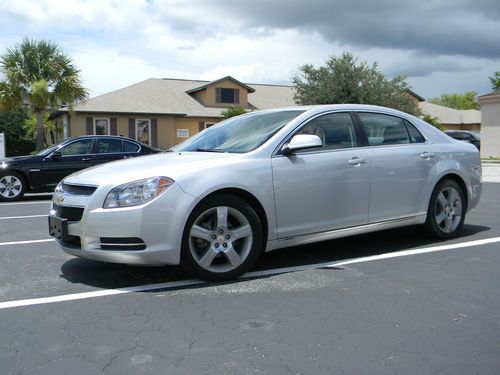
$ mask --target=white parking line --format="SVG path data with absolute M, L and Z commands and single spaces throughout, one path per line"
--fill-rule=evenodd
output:
M 43 217 L 47 217 L 49 215 L 45 214 L 43 215 L 38 215 L 20 216 L 2 217 L 0 217 L 0 220 L 20 219 L 33 218 Z
M 51 203 L 51 200 L 43 200 L 45 201 L 41 201 L 23 202 L 19 202 L 5 203 L 1 203 L 0 206 L 15 205 L 20 205 L 37 204 L 46 204 Z
M 54 239 L 44 239 L 40 240 L 32 240 L 22 241 L 6 242 L 0 243 L 0 246 L 14 245 L 29 244 L 36 243 L 51 242 L 56 240 Z
M 371 256 L 350 259 L 334 262 L 329 262 L 290 267 L 260 271 L 250 272 L 242 276 L 243 279 L 248 278 L 267 276 L 299 271 L 322 268 L 332 268 L 346 265 L 393 258 L 448 250 L 452 250 L 475 246 L 479 246 L 492 243 L 500 242 L 500 237 L 465 242 L 461 243 L 400 251 Z M 170 289 L 188 286 L 207 284 L 199 280 L 183 280 L 181 281 L 169 282 L 131 287 L 70 294 L 48 297 L 1 302 L 0 309 L 37 305 L 85 299 L 138 292 Z

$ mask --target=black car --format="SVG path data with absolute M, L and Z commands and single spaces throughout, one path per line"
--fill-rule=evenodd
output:
M 0 161 L 0 201 L 13 201 L 18 200 L 27 192 L 33 193 L 40 192 L 51 192 L 64 177 L 79 170 L 103 163 L 126 158 L 161 152 L 161 150 L 142 144 L 132 139 L 119 136 L 105 136 L 89 135 L 69 138 L 34 155 L 8 158 Z
M 449 136 L 455 139 L 469 143 L 474 144 L 478 149 L 479 151 L 480 147 L 480 133 L 478 132 L 473 131 L 457 130 L 446 130 L 445 133 Z

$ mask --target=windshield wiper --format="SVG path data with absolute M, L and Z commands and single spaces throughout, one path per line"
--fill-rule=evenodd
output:
M 194 151 L 201 152 L 213 152 L 222 153 L 225 152 L 221 149 L 215 148 L 209 149 L 211 148 L 198 148 Z

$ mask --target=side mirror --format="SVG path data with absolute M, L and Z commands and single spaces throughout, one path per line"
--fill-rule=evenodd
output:
M 55 151 L 51 154 L 51 158 L 55 160 L 57 160 L 61 158 L 62 157 L 62 153 L 59 151 Z
M 297 151 L 306 149 L 319 148 L 323 146 L 323 144 L 320 137 L 316 135 L 304 134 L 300 134 L 294 136 L 289 143 L 284 145 L 281 151 L 285 155 L 291 155 Z

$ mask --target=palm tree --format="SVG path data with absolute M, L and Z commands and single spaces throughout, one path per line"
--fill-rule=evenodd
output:
M 4 54 L 0 56 L 0 67 L 3 72 L 5 79 L 0 85 L 0 106 L 8 109 L 25 104 L 29 106 L 35 116 L 37 124 L 36 138 L 38 152 L 44 148 L 44 113 L 52 109 L 57 109 L 63 102 L 71 105 L 80 103 L 86 100 L 88 96 L 87 90 L 82 86 L 79 76 L 79 71 L 74 65 L 70 57 L 65 54 L 57 44 L 51 41 L 30 39 L 26 38 L 13 48 L 8 48 Z

